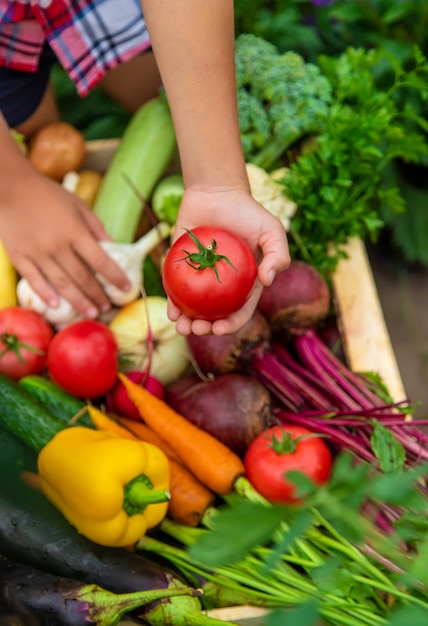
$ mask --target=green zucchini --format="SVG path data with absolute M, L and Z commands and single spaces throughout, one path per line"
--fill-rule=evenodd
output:
M 16 382 L 4 375 L 0 375 L 0 425 L 11 432 L 37 453 L 59 432 L 67 426 L 47 410 L 44 406 L 28 393 Z
M 35 375 L 28 375 L 19 380 L 19 384 L 23 389 L 38 401 L 52 414 L 62 422 L 67 425 L 86 405 L 86 403 L 65 391 L 53 382 L 41 376 Z M 93 428 L 93 424 L 87 413 L 80 415 L 76 423 Z
M 94 213 L 102 222 L 109 235 L 117 242 L 130 243 L 134 240 L 144 207 L 143 199 L 148 201 L 155 186 L 163 174 L 176 149 L 176 139 L 172 120 L 166 100 L 161 96 L 147 102 L 135 113 L 127 127 L 118 147 L 103 178 L 93 209 Z

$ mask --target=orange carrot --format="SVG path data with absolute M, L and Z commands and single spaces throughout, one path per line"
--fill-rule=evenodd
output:
M 215 497 L 212 491 L 203 485 L 197 478 L 193 476 L 189 470 L 176 461 L 169 459 L 170 467 L 170 490 L 171 498 L 168 504 L 168 515 L 175 521 L 185 525 L 194 527 L 199 525 L 207 509 L 214 501 Z
M 215 495 L 206 487 L 187 469 L 181 463 L 175 451 L 144 423 L 119 416 L 115 417 L 120 424 L 129 430 L 140 439 L 156 446 L 162 450 L 169 459 L 170 467 L 170 486 L 171 498 L 168 505 L 168 515 L 175 521 L 190 526 L 197 526 L 201 521 L 206 510 L 214 501 Z
M 40 483 L 38 474 L 32 471 L 22 470 L 20 473 L 20 479 L 24 484 L 33 489 L 42 493 L 42 489 Z
M 97 430 L 100 430 L 112 432 L 124 438 L 137 440 L 137 437 L 126 428 L 122 426 L 113 419 L 103 412 L 92 405 L 88 405 L 87 408 L 90 418 L 94 425 Z
M 226 446 L 211 435 L 189 422 L 186 418 L 175 411 L 166 403 L 153 395 L 141 386 L 132 382 L 123 374 L 119 372 L 118 376 L 125 386 L 130 399 L 136 406 L 143 420 L 157 435 L 174 449 L 182 462 L 203 484 L 216 493 L 221 495 L 231 493 L 238 478 L 244 475 L 245 471 L 243 463 L 239 457 Z
M 168 458 L 180 463 L 182 463 L 178 455 L 169 444 L 165 442 L 150 428 L 144 422 L 130 419 L 119 416 L 115 417 L 120 424 L 127 429 L 138 438 L 153 444 L 162 450 Z

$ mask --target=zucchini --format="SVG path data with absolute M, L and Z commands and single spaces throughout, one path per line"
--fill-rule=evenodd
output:
M 9 558 L 56 575 L 96 584 L 116 594 L 147 590 L 189 587 L 174 571 L 138 553 L 114 548 L 109 548 L 93 543 L 75 530 L 55 507 L 41 494 L 23 484 L 18 488 L 0 488 L 0 553 Z M 152 626 L 233 626 L 229 623 L 206 616 L 202 611 L 198 597 L 178 596 L 154 602 L 138 609 L 138 616 L 146 623 Z
M 161 96 L 147 102 L 134 114 L 126 129 L 118 147 L 103 178 L 92 210 L 102 222 L 107 232 L 118 243 L 130 243 L 134 240 L 144 207 L 143 199 L 148 201 L 155 186 L 163 174 L 176 149 L 176 140 L 172 120 L 166 100 Z
M 19 384 L 24 390 L 44 406 L 53 415 L 66 425 L 86 406 L 85 402 L 68 393 L 51 381 L 38 375 L 28 375 L 19 380 Z M 75 423 L 81 425 L 93 428 L 94 427 L 92 422 L 87 414 L 82 414 Z
M 0 374 L 0 425 L 11 432 L 37 453 L 60 431 L 67 426 L 57 418 L 13 380 Z

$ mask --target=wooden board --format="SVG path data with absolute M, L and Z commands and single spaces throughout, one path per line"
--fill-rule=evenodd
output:
M 334 293 L 335 304 L 346 356 L 351 369 L 358 372 L 372 371 L 380 374 L 392 397 L 396 401 L 404 400 L 406 396 L 401 376 L 386 324 L 366 250 L 362 240 L 354 239 L 348 243 L 346 250 L 350 258 L 341 261 L 333 277 Z

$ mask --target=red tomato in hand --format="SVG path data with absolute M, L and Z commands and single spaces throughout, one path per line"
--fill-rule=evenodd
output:
M 47 322 L 38 314 L 33 311 L 18 306 L 14 306 L 0 310 L 0 372 L 16 380 L 28 375 L 38 374 L 42 373 L 45 366 L 48 346 L 53 336 L 53 331 Z
M 118 347 L 113 333 L 108 326 L 100 322 L 91 320 L 82 320 L 66 326 L 55 335 L 49 346 L 47 360 L 48 371 L 53 381 L 69 393 L 84 398 L 97 398 L 108 392 L 115 385 L 118 363 Z
M 315 484 L 322 485 L 326 483 L 330 477 L 332 462 L 332 456 L 329 449 L 323 439 L 306 429 L 298 426 L 289 425 L 271 427 L 259 435 L 250 445 L 247 450 L 244 461 L 247 478 L 256 489 L 270 502 L 281 504 L 291 504 L 297 502 L 295 494 L 296 486 L 284 476 L 288 471 L 298 471 L 305 475 Z
M 250 248 L 243 239 L 228 230 L 212 226 L 200 226 L 182 235 L 171 247 L 166 257 L 162 271 L 163 285 L 166 293 L 175 306 L 190 318 L 212 321 L 225 318 L 241 308 L 251 293 L 257 273 L 257 268 L 255 258 Z

